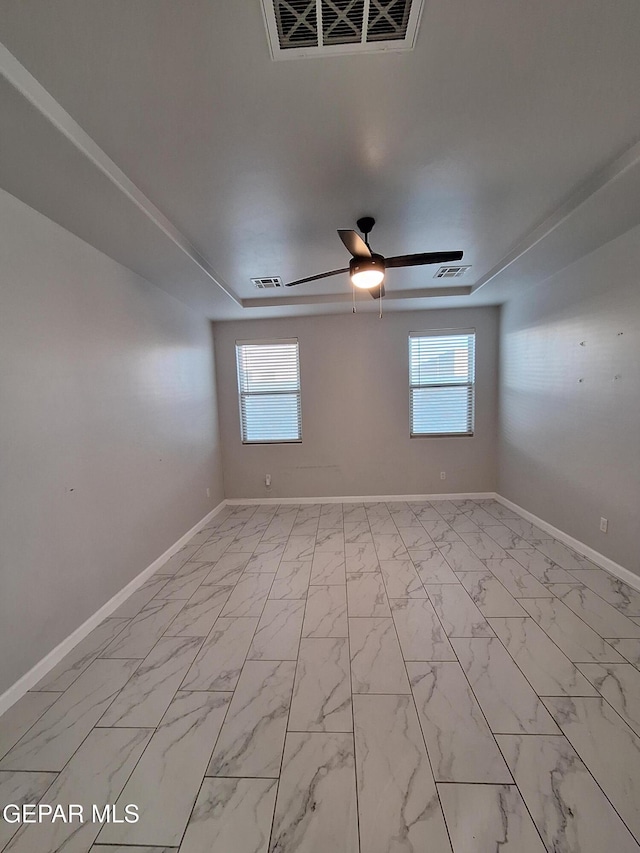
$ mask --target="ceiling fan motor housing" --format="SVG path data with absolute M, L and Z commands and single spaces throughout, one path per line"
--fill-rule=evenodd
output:
M 352 277 L 359 272 L 372 271 L 380 271 L 383 275 L 385 271 L 385 264 L 383 256 L 376 254 L 372 254 L 371 257 L 353 257 L 350 262 L 349 272 Z
M 372 230 L 375 224 L 375 219 L 369 216 L 365 216 L 357 219 L 357 226 L 363 234 L 368 235 Z

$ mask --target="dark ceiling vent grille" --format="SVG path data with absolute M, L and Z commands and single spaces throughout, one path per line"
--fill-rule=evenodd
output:
M 324 45 L 347 44 L 360 44 L 362 40 L 362 33 L 364 14 L 364 0 L 351 0 L 347 2 L 336 0 L 322 0 L 322 40 Z
M 262 0 L 263 9 L 273 59 L 335 55 L 343 53 L 378 52 L 386 50 L 411 50 L 414 44 L 424 0 Z
M 279 42 L 281 49 L 286 49 L 318 46 L 318 30 L 316 4 L 315 0 L 274 0 L 274 8 Z
M 467 272 L 471 265 L 456 265 L 454 266 L 441 266 L 434 275 L 434 278 L 460 278 Z
M 406 38 L 411 8 L 411 0 L 370 0 L 367 33 L 367 41 L 371 42 L 383 40 L 400 40 Z
M 271 277 L 251 278 L 251 281 L 257 289 L 267 289 L 283 287 L 283 284 L 281 278 L 276 276 L 269 276 Z

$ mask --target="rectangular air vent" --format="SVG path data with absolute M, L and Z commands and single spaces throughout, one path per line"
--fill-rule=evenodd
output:
M 251 281 L 257 289 L 267 289 L 283 287 L 282 281 L 280 277 L 270 276 L 272 277 L 251 278 Z
M 441 266 L 434 275 L 434 278 L 440 279 L 445 278 L 445 279 L 458 278 L 462 277 L 472 265 L 457 265 L 453 266 Z
M 298 58 L 353 53 L 409 50 L 413 48 L 424 0 L 261 0 L 273 59 Z

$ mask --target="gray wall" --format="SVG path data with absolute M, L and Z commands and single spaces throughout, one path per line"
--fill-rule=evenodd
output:
M 640 574 L 640 302 L 640 229 L 635 229 L 574 264 L 544 284 L 510 300 L 503 308 L 501 326 L 501 428 L 499 482 L 500 493 L 629 569 Z M 599 531 L 600 516 L 609 518 L 608 534 Z
M 0 194 L 0 694 L 219 503 L 223 496 L 215 400 L 211 325 L 175 300 L 8 195 Z
M 483 308 L 394 313 L 380 319 L 374 314 L 345 315 L 214 323 L 220 425 L 224 456 L 225 495 L 230 498 L 409 494 L 495 490 L 496 483 L 497 383 L 498 308 Z M 410 439 L 408 411 L 408 332 L 442 328 L 473 328 L 477 329 L 476 352 L 477 408 L 475 437 Z M 302 396 L 303 444 L 242 446 L 240 436 L 234 340 L 294 337 L 299 338 Z M 264 473 L 272 474 L 272 489 L 265 489 Z M 440 471 L 446 471 L 446 481 L 440 481 Z

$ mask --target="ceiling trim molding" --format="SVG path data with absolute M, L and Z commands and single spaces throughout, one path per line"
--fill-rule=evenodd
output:
M 248 298 L 241 300 L 242 307 L 247 309 L 283 306 L 316 304 L 347 303 L 352 302 L 353 296 L 351 291 L 338 294 L 317 294 L 313 295 L 289 296 L 284 295 L 280 296 Z M 384 297 L 384 302 L 390 301 L 446 297 L 455 296 L 467 296 L 471 294 L 472 286 L 456 286 L 454 287 L 436 287 L 397 291 L 387 291 Z M 358 298 L 358 303 L 362 302 L 362 298 Z
M 186 237 L 148 198 L 21 63 L 13 55 L 4 45 L 0 42 L 0 74 L 27 100 L 98 169 L 161 231 L 214 283 L 238 305 L 242 307 L 242 302 L 210 264 L 197 250 Z
M 600 170 L 595 172 L 581 184 L 546 218 L 529 232 L 489 271 L 471 287 L 472 294 L 494 279 L 562 225 L 581 207 L 598 193 L 620 178 L 629 170 L 640 164 L 640 141 L 634 144 Z

